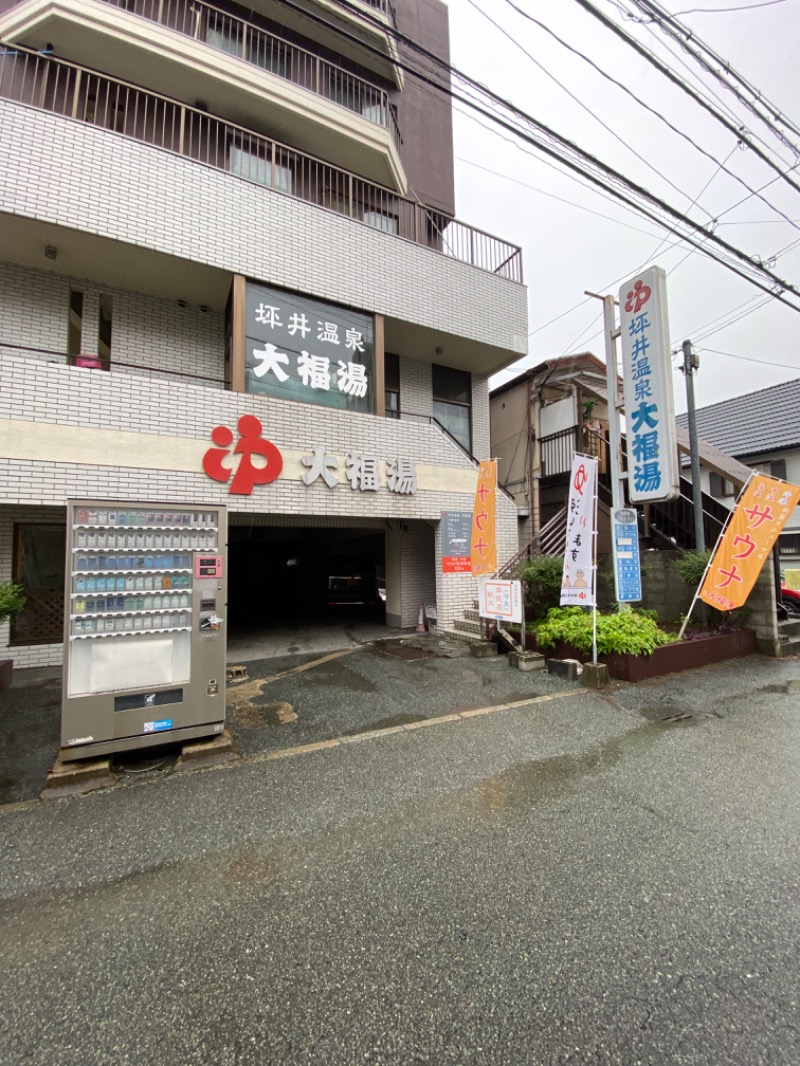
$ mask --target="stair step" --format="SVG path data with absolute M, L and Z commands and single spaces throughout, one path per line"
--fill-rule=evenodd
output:
M 479 635 L 459 630 L 447 628 L 439 628 L 436 636 L 447 639 L 459 640 L 468 644 L 479 643 L 483 643 Z
M 800 637 L 787 639 L 781 639 L 779 646 L 780 654 L 781 657 L 800 655 Z
M 469 608 L 464 611 L 464 618 L 469 620 L 476 621 L 480 621 L 480 616 L 479 611 L 477 607 L 473 608 Z
M 479 619 L 477 621 L 464 618 L 456 618 L 453 622 L 453 628 L 458 631 L 469 633 L 480 634 L 481 630 L 481 624 Z
M 800 637 L 800 620 L 792 619 L 788 619 L 784 621 L 779 621 L 778 625 L 779 633 L 781 637 L 791 638 Z

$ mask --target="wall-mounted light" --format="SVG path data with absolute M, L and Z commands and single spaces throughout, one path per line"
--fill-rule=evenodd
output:
M 179 299 L 178 301 L 177 299 L 177 306 L 184 308 L 188 306 L 188 302 L 187 301 L 183 299 Z
M 210 307 L 208 305 L 202 304 L 204 305 L 199 305 L 199 308 L 200 312 L 204 313 L 208 313 L 210 311 Z
M 58 252 L 56 246 L 47 244 L 44 251 L 45 257 L 51 260 L 56 260 Z

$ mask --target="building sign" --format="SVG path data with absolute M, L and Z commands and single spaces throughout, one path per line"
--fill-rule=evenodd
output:
M 471 573 L 471 532 L 473 516 L 472 512 L 466 511 L 442 512 L 441 519 L 442 545 L 442 573 Z
M 619 295 L 625 413 L 627 427 L 629 498 L 635 503 L 674 499 L 679 493 L 679 474 L 676 442 L 665 272 L 660 267 L 651 267 L 621 287 Z
M 493 574 L 497 568 L 496 537 L 496 485 L 497 481 L 496 464 L 494 460 L 480 462 L 473 512 L 470 548 L 471 570 L 473 575 Z
M 480 578 L 479 583 L 479 613 L 481 617 L 493 619 L 499 621 L 522 623 L 521 581 L 517 580 L 499 580 L 488 578 Z
M 800 488 L 760 474 L 755 474 L 751 478 L 741 496 L 710 561 L 699 595 L 709 605 L 722 610 L 731 610 L 744 604 L 759 574 L 781 531 L 800 500 Z
M 283 469 L 283 459 L 276 445 L 262 437 L 263 428 L 259 419 L 252 415 L 243 415 L 238 422 L 239 440 L 233 449 L 234 434 L 229 427 L 222 425 L 213 428 L 211 438 L 215 446 L 205 452 L 202 461 L 203 471 L 216 482 L 230 483 L 229 493 L 235 495 L 251 495 L 255 486 L 268 484 L 276 480 Z M 376 455 L 362 453 L 352 449 L 345 455 L 344 476 L 351 489 L 362 492 L 377 492 L 380 487 L 380 460 Z M 320 480 L 331 490 L 341 485 L 339 458 L 321 446 L 312 446 L 310 454 L 301 456 L 300 462 L 306 469 L 299 478 L 307 487 Z M 405 457 L 389 457 L 384 460 L 386 486 L 389 492 L 404 495 L 416 494 L 417 485 L 415 460 Z M 241 456 L 236 471 L 222 463 L 236 454 Z M 254 465 L 252 458 L 258 455 L 264 464 Z
M 561 605 L 595 606 L 594 526 L 596 506 L 597 459 L 576 454 L 573 459 L 570 479 L 564 563 L 560 601 Z
M 619 603 L 639 602 L 642 598 L 642 591 L 638 533 L 637 514 L 634 509 L 622 508 L 613 513 L 613 549 L 615 569 L 616 597 Z
M 246 289 L 245 357 L 245 386 L 247 392 L 331 407 L 369 413 L 373 412 L 374 328 L 372 316 L 248 281 Z
M 208 449 L 203 457 L 202 464 L 204 472 L 215 481 L 226 483 L 231 480 L 229 492 L 235 495 L 251 495 L 255 485 L 269 484 L 278 477 L 283 467 L 283 461 L 280 453 L 274 444 L 262 438 L 262 424 L 254 415 L 244 415 L 238 420 L 239 440 L 231 453 L 234 435 L 227 426 L 216 426 L 210 436 L 216 447 Z M 224 467 L 222 462 L 232 454 L 239 454 L 241 459 L 234 475 L 232 469 Z M 255 466 L 251 460 L 256 454 L 266 461 L 264 466 Z

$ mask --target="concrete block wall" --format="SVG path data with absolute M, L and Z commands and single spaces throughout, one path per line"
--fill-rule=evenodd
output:
M 311 295 L 475 340 L 520 356 L 527 351 L 526 287 L 327 210 L 264 188 L 178 155 L 64 117 L 0 100 L 0 124 L 5 148 L 0 159 L 0 211 L 71 228 L 248 276 Z M 113 167 L 96 166 L 103 159 L 114 161 Z
M 100 295 L 110 296 L 112 300 L 112 365 L 125 364 L 126 372 L 173 380 L 193 380 L 199 376 L 207 388 L 222 388 L 224 384 L 224 315 L 213 311 L 203 312 L 197 307 L 180 308 L 173 302 L 110 287 L 101 287 L 81 279 L 18 266 L 0 262 L 0 352 L 5 344 L 66 354 L 70 289 L 84 292 L 82 352 L 97 353 Z M 32 351 L 30 358 L 48 358 Z

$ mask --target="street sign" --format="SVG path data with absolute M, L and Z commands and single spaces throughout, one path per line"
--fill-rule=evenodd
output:
M 522 623 L 522 607 L 521 584 L 520 580 L 499 580 L 487 578 L 479 578 L 479 612 L 481 617 L 503 622 Z
M 619 603 L 639 602 L 642 598 L 641 574 L 638 535 L 637 514 L 635 510 L 628 508 L 621 508 L 613 513 L 613 548 L 615 571 L 616 597 Z

